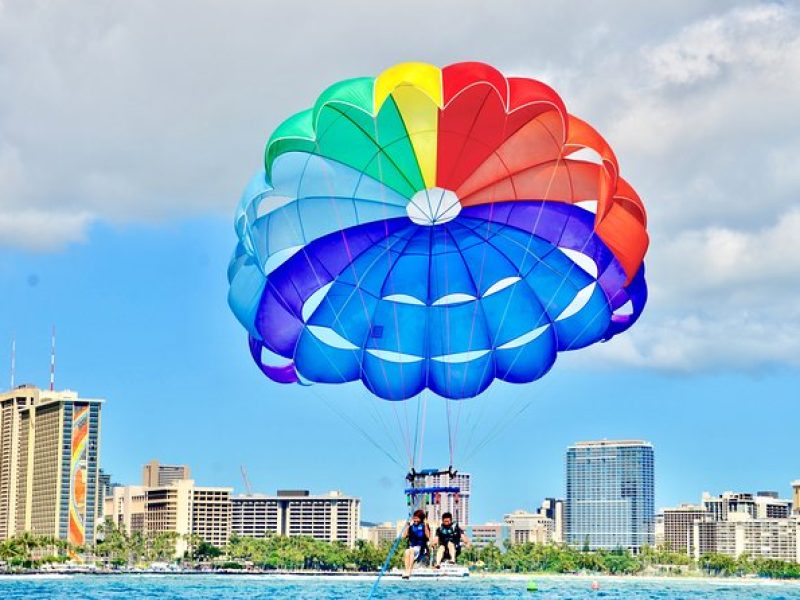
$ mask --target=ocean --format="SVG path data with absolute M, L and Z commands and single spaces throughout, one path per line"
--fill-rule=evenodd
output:
M 48 576 L 0 576 L 0 600 L 105 600 L 144 599 L 189 600 L 204 599 L 227 600 L 270 599 L 279 600 L 315 599 L 330 600 L 367 598 L 374 580 L 370 577 L 300 577 L 269 575 L 126 575 L 103 576 L 80 575 Z M 374 598 L 390 599 L 409 598 L 424 598 L 472 600 L 515 598 L 550 600 L 586 599 L 687 600 L 703 599 L 714 600 L 750 599 L 755 600 L 779 600 L 800 599 L 800 583 L 796 582 L 707 580 L 676 579 L 672 580 L 654 580 L 626 578 L 599 578 L 600 590 L 591 591 L 591 578 L 555 577 L 534 577 L 473 577 L 461 579 L 421 579 L 406 581 L 386 577 L 382 580 Z M 527 591 L 530 580 L 536 581 L 537 591 Z

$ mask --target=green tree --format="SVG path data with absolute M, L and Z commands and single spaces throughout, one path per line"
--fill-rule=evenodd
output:
M 173 559 L 176 551 L 176 545 L 179 535 L 175 532 L 159 532 L 159 533 L 149 535 L 147 541 L 148 550 L 147 555 L 150 560 L 165 561 Z
M 195 560 L 204 561 L 211 560 L 222 555 L 222 550 L 204 540 L 195 546 L 192 556 Z
M 380 549 L 370 542 L 363 540 L 358 540 L 351 554 L 351 560 L 358 571 L 374 571 L 380 569 L 385 559 L 385 555 Z
M 699 562 L 702 569 L 703 569 L 710 574 L 720 575 L 719 574 L 727 575 L 734 574 L 736 567 L 736 561 L 731 557 L 726 555 L 715 553 L 709 553 L 702 555 Z

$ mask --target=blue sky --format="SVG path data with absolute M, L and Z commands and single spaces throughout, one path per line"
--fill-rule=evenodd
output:
M 395 420 L 415 411 L 368 399 L 360 387 L 282 387 L 263 378 L 249 358 L 243 331 L 226 306 L 226 265 L 234 245 L 233 213 L 239 194 L 257 168 L 268 135 L 283 118 L 311 104 L 320 91 L 341 78 L 375 74 L 398 61 L 422 60 L 441 65 L 473 58 L 492 63 L 506 73 L 543 79 L 561 93 L 569 111 L 589 121 L 607 138 L 648 209 L 651 246 L 646 260 L 651 295 L 643 317 L 630 331 L 609 343 L 564 356 L 543 381 L 527 386 L 494 385 L 486 395 L 463 404 L 457 466 L 475 474 L 474 520 L 500 519 L 509 510 L 534 507 L 545 496 L 562 495 L 565 446 L 580 439 L 636 437 L 655 443 L 658 507 L 698 499 L 703 491 L 774 489 L 788 496 L 790 481 L 800 477 L 795 447 L 800 381 L 800 252 L 800 133 L 795 126 L 800 98 L 800 17 L 795 3 L 702 1 L 658 3 L 636 11 L 626 3 L 535 3 L 498 0 L 490 10 L 448 0 L 433 4 L 409 0 L 401 13 L 388 6 L 301 2 L 279 7 L 244 0 L 226 3 L 143 0 L 137 3 L 88 1 L 76 7 L 46 2 L 0 2 L 0 232 L 0 365 L 10 365 L 11 337 L 17 338 L 17 381 L 47 386 L 51 324 L 58 330 L 57 386 L 105 398 L 102 463 L 122 483 L 138 482 L 141 464 L 153 458 L 190 464 L 199 483 L 242 487 L 238 466 L 245 463 L 255 488 L 301 487 L 319 491 L 335 488 L 363 497 L 365 519 L 389 519 L 403 515 L 402 470 L 358 432 L 362 428 L 403 461 Z M 424 463 L 447 462 L 442 402 L 430 399 Z M 477 452 L 483 432 L 504 421 L 505 428 Z

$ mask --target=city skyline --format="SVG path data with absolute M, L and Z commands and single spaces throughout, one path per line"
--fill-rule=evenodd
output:
M 694 501 L 699 495 L 698 491 L 717 490 L 721 492 L 734 489 L 775 489 L 783 496 L 792 496 L 792 482 L 797 479 L 797 475 L 791 475 L 782 482 L 773 480 L 769 482 L 757 478 L 749 484 L 743 484 L 738 480 L 734 479 L 723 485 L 712 485 L 701 482 L 694 492 L 682 496 L 672 491 L 662 492 L 662 496 L 675 499 L 671 502 L 655 502 L 656 514 L 666 508 Z M 521 502 L 505 504 L 502 508 L 480 513 L 477 519 L 471 519 L 474 523 L 497 521 L 504 511 L 520 509 L 537 509 L 538 498 L 549 497 L 566 497 L 566 480 L 560 472 L 560 482 L 555 487 L 543 488 L 541 493 L 527 499 L 523 496 Z M 266 485 L 256 485 L 256 491 L 296 488 L 306 488 L 323 490 L 334 489 L 341 489 L 367 499 L 371 497 L 369 486 L 358 485 L 352 489 L 347 485 L 338 483 L 334 476 L 328 485 L 315 486 L 310 484 L 308 480 L 300 480 L 289 478 L 283 481 L 275 479 Z M 101 466 L 114 482 L 127 484 L 128 481 L 139 481 L 142 468 L 147 468 L 152 462 L 147 464 L 143 462 L 150 455 L 144 450 L 142 455 L 134 460 L 133 477 L 126 479 L 118 475 L 130 472 L 126 469 L 116 469 L 114 465 L 101 462 Z M 246 493 L 241 474 L 241 464 L 227 466 L 228 475 L 214 479 L 202 478 L 203 483 L 211 481 L 216 485 L 230 486 L 235 494 Z M 365 504 L 367 508 L 364 520 L 380 522 L 393 519 L 398 515 L 390 511 L 384 511 L 368 499 Z M 479 505 L 497 506 L 496 498 L 481 493 L 476 499 Z M 104 427 L 108 426 L 108 402 L 104 409 Z M 245 465 L 256 472 L 260 471 L 258 462 Z M 559 467 L 563 466 L 563 447 L 560 458 L 557 462 Z M 174 463 L 190 463 L 178 456 Z M 565 447 L 575 444 L 579 440 L 572 440 Z M 657 492 L 661 486 L 657 480 L 655 488 Z M 69 389 L 56 393 L 72 393 Z M 397 498 L 393 498 L 393 503 L 398 505 Z M 28 384 L 18 384 L 18 388 Z M 398 493 L 402 493 L 401 489 L 397 488 Z M 405 509 L 399 507 L 400 513 Z M 108 437 L 104 434 L 104 442 Z
M 187 464 L 182 463 L 168 464 L 152 458 L 147 463 L 141 463 L 141 480 L 123 480 L 118 477 L 105 465 L 105 470 L 100 466 L 104 463 L 95 459 L 93 466 L 99 473 L 97 488 L 92 486 L 92 494 L 99 498 L 99 507 L 103 503 L 103 484 L 101 480 L 105 480 L 109 491 L 117 487 L 127 488 L 131 487 L 145 489 L 149 487 L 169 487 L 173 482 L 183 480 L 192 480 L 191 467 Z M 639 446 L 646 447 L 650 452 L 649 462 L 652 466 L 652 446 L 649 442 L 634 440 L 611 440 L 605 438 L 589 442 L 583 441 L 577 441 L 566 447 L 566 460 L 567 468 L 564 480 L 564 494 L 552 495 L 552 489 L 546 495 L 541 507 L 537 505 L 538 499 L 530 499 L 513 507 L 509 504 L 503 505 L 499 511 L 534 511 L 530 514 L 537 514 L 541 511 L 552 512 L 550 516 L 551 520 L 555 517 L 554 506 L 547 507 L 548 503 L 563 502 L 566 507 L 570 496 L 569 486 L 570 468 L 570 456 L 574 455 L 575 451 L 583 448 L 588 451 L 595 447 L 602 449 L 609 447 L 615 447 Z M 239 473 L 243 487 L 241 488 L 234 481 L 224 480 L 202 483 L 209 485 L 222 486 L 230 490 L 231 495 L 245 497 L 250 496 L 265 497 L 269 495 L 264 488 L 253 489 L 246 477 L 246 469 L 241 468 Z M 50 398 L 71 400 L 79 397 L 75 392 L 68 390 L 58 390 L 51 392 L 31 387 L 27 384 L 20 384 L 15 388 L 19 393 L 15 396 L 37 398 L 41 395 L 45 399 Z M 656 515 L 663 517 L 664 512 L 694 508 L 691 498 L 684 497 L 672 505 L 653 505 L 654 512 L 650 517 L 651 524 Z M 466 485 L 465 491 L 462 495 L 463 508 L 467 510 L 472 501 L 471 496 L 472 486 L 470 473 L 456 476 L 463 479 L 460 485 Z M 16 405 L 9 404 L 10 411 L 4 412 L 0 421 L 4 428 L 8 427 L 16 413 L 23 414 L 27 409 L 23 406 L 21 410 L 16 409 Z M 789 492 L 786 496 L 795 498 L 795 508 L 797 495 L 800 488 L 800 480 L 793 479 L 788 482 Z M 467 524 L 472 523 L 498 523 L 500 513 L 496 513 L 481 519 L 466 519 Z M 445 507 L 431 505 L 434 515 L 446 509 L 459 511 L 458 501 L 453 505 L 453 499 L 449 498 Z M 777 486 L 774 491 L 764 492 L 757 492 L 758 495 L 777 498 L 783 494 L 779 491 L 784 487 Z M 373 516 L 362 518 L 366 522 L 385 522 L 386 514 L 378 517 Z M 720 498 L 733 494 L 729 489 L 746 489 L 735 485 L 730 488 L 720 489 Z M 702 502 L 709 506 L 710 497 L 707 486 L 702 488 Z M 432 479 L 428 477 L 420 480 L 419 485 L 428 485 L 438 482 L 439 478 Z M 355 489 L 347 490 L 360 500 L 363 495 L 363 489 Z M 645 498 L 653 495 L 653 482 L 651 473 L 650 491 L 645 492 Z M 290 489 L 280 481 L 272 490 Z M 307 482 L 294 487 L 298 489 L 302 488 L 313 489 Z M 345 487 L 340 485 L 332 485 L 328 489 L 341 491 Z M 764 512 L 763 517 L 781 516 L 770 513 Z M 99 431 L 95 430 L 93 434 L 95 439 L 100 439 Z M 97 400 L 91 400 L 81 399 L 81 402 L 97 403 Z M 753 489 L 762 490 L 769 486 L 760 485 Z M 10 402 L 16 394 L 6 394 Z M 583 478 L 591 485 L 591 479 L 588 475 Z M 5 432 L 6 444 L 8 444 L 8 432 Z M 479 500 L 489 501 L 489 499 L 479 497 Z M 98 455 L 96 446 L 93 455 Z M 2 481 L 0 481 L 0 492 L 2 492 Z M 10 448 L 14 448 L 13 444 L 18 442 L 12 442 Z M 567 531 L 567 522 L 563 526 Z M 571 543 L 576 543 L 575 539 L 571 539 Z M 132 482 L 139 481 L 141 485 Z M 490 502 L 496 502 L 493 497 Z M 649 533 L 652 535 L 652 525 Z M 672 507 L 679 506 L 678 510 Z M 397 515 L 388 515 L 393 518 Z M 775 502 L 787 502 L 782 500 Z
M 162 463 L 155 457 L 142 465 L 140 484 L 114 482 L 112 474 L 102 471 L 100 408 L 106 401 L 82 397 L 70 390 L 43 390 L 23 384 L 0 396 L 0 539 L 16 537 L 24 532 L 53 536 L 76 546 L 91 546 L 109 532 L 107 523 L 131 535 L 174 536 L 174 557 L 179 558 L 199 540 L 222 549 L 235 537 L 309 536 L 321 541 L 340 542 L 353 549 L 358 539 L 380 541 L 399 531 L 406 519 L 371 524 L 362 518 L 362 499 L 336 490 L 318 494 L 305 489 L 278 489 L 273 495 L 253 490 L 243 464 L 241 474 L 247 493 L 235 495 L 233 487 L 216 482 L 201 485 L 193 479 L 191 465 Z M 589 550 L 625 549 L 638 555 L 646 547 L 677 551 L 699 560 L 702 555 L 715 551 L 735 558 L 743 554 L 795 561 L 800 557 L 800 512 L 796 503 L 800 480 L 791 481 L 793 500 L 781 499 L 778 491 L 702 493 L 700 505 L 684 503 L 654 511 L 655 462 L 653 445 L 646 440 L 603 440 L 578 441 L 565 448 L 565 498 L 545 497 L 537 509 L 517 508 L 497 519 L 475 524 L 470 518 L 472 474 L 438 469 L 423 470 L 408 475 L 406 484 L 423 492 L 421 498 L 409 497 L 409 511 L 421 507 L 435 524 L 449 511 L 480 548 L 488 544 L 559 543 Z

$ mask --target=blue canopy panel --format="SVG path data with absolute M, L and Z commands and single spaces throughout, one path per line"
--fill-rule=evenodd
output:
M 299 376 L 313 382 L 338 383 L 360 379 L 377 396 L 394 400 L 408 398 L 427 388 L 450 399 L 476 396 L 496 378 L 515 383 L 537 380 L 553 365 L 558 351 L 579 348 L 614 335 L 635 320 L 644 301 L 624 292 L 625 275 L 614 256 L 592 230 L 592 214 L 576 206 L 543 202 L 515 202 L 512 207 L 497 203 L 488 215 L 479 207 L 466 208 L 454 220 L 433 226 L 413 224 L 406 216 L 382 219 L 341 228 L 307 243 L 302 236 L 263 249 L 267 254 L 281 252 L 287 244 L 299 243 L 302 247 L 268 274 L 256 309 L 252 335 L 268 350 L 291 361 Z M 251 265 L 244 257 L 235 277 L 238 292 L 252 299 L 260 290 Z M 314 220 L 314 236 L 324 228 L 315 211 L 303 213 L 298 199 L 283 217 L 307 229 L 306 221 Z M 320 215 L 349 215 L 347 223 L 358 221 L 358 212 L 344 209 L 347 203 L 336 197 Z M 619 307 L 636 299 L 631 319 L 615 313 Z

